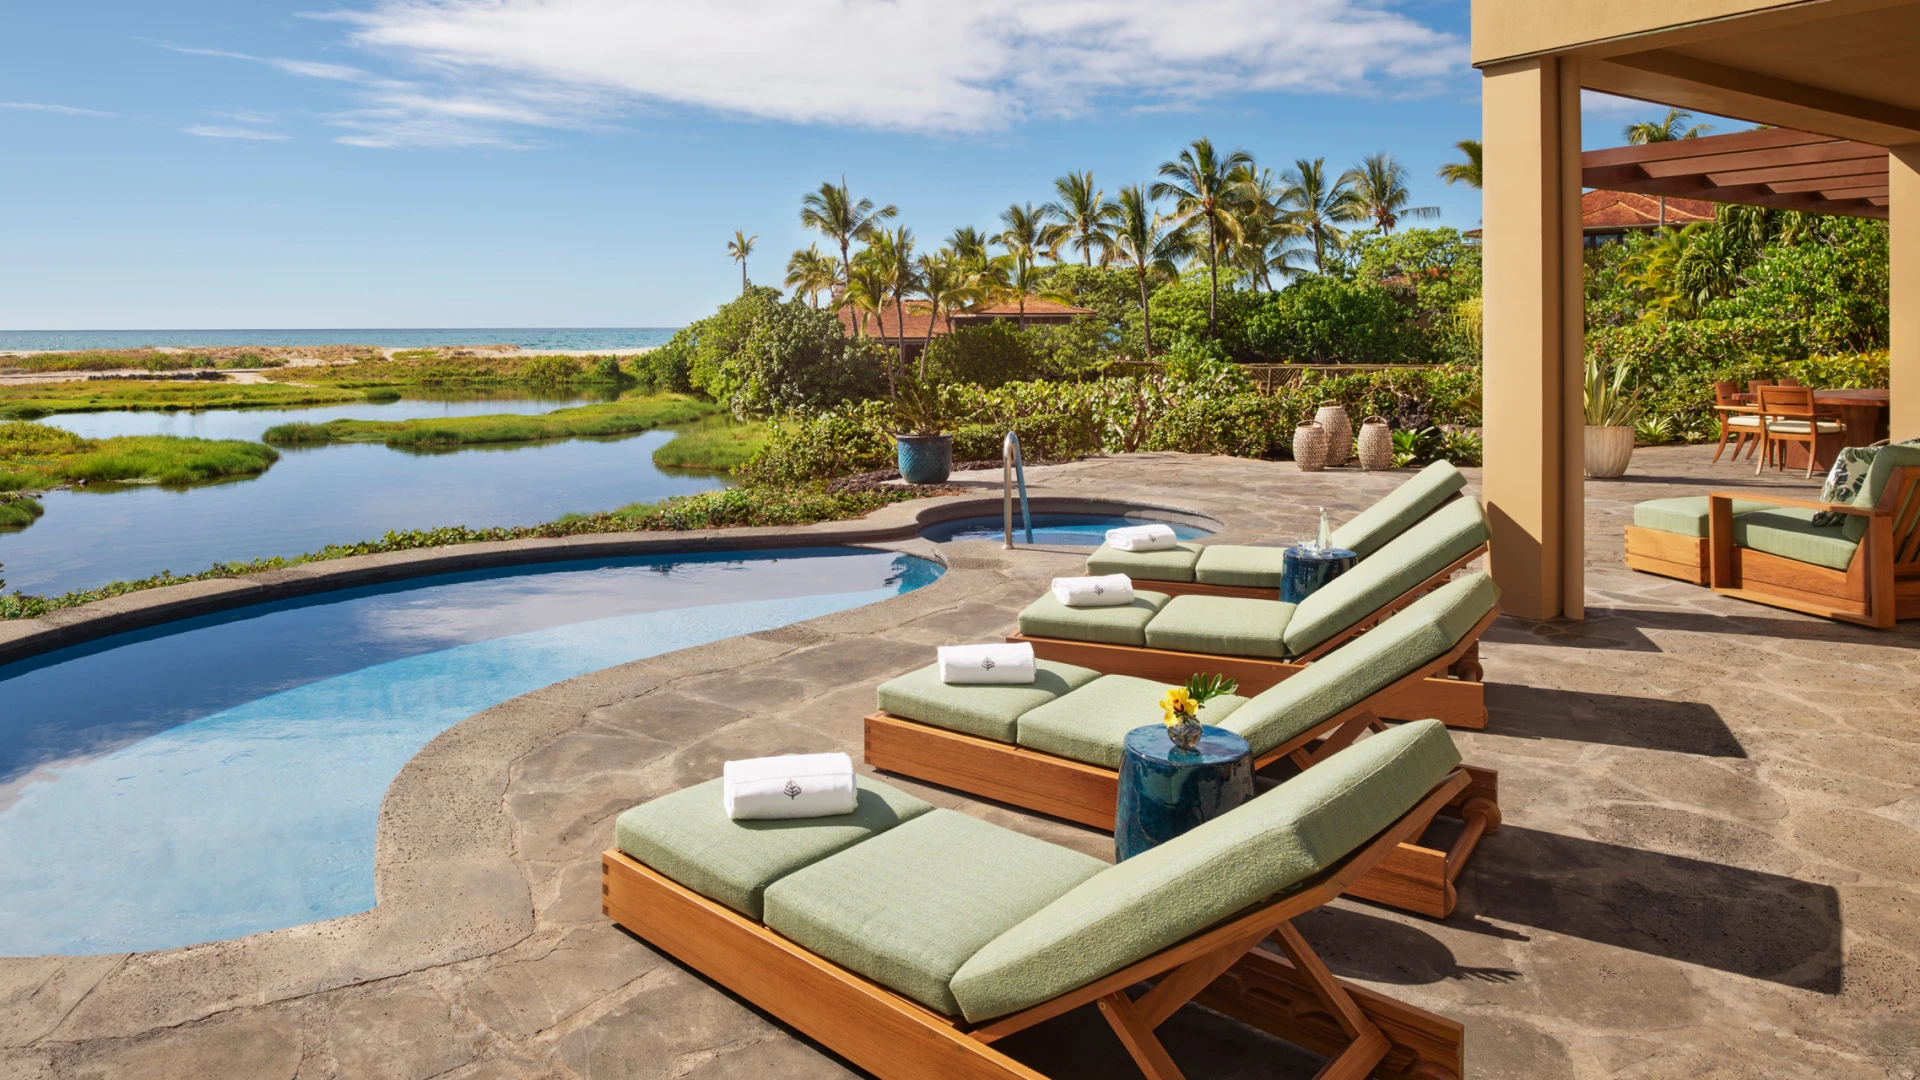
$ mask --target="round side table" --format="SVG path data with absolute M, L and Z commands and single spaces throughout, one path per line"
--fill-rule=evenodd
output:
M 1304 600 L 1315 591 L 1354 566 L 1358 557 L 1354 551 L 1335 548 L 1309 549 L 1297 546 L 1285 549 L 1283 553 L 1283 574 L 1279 600 L 1296 604 Z
M 1220 728 L 1205 726 L 1194 750 L 1183 750 L 1172 743 L 1163 724 L 1150 724 L 1133 730 L 1126 735 L 1119 772 L 1115 838 L 1117 860 L 1122 861 L 1179 835 L 1254 798 L 1255 788 L 1249 743 L 1237 735 Z

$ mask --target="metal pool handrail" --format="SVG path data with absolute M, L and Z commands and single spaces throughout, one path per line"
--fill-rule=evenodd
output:
M 1004 533 L 1003 550 L 1014 549 L 1012 505 L 1014 485 L 1017 477 L 1026 544 L 1033 544 L 1033 533 L 1027 493 L 1024 482 L 1023 463 L 1017 434 L 1010 430 L 1003 441 Z

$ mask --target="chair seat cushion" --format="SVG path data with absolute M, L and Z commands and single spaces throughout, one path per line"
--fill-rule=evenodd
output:
M 979 1022 L 1045 1002 L 1139 961 L 1248 907 L 1296 887 L 1358 849 L 1413 808 L 1458 765 L 1461 758 L 1441 723 L 1424 719 L 1369 737 L 1233 810 L 1167 842 L 1101 871 L 981 948 L 950 981 L 950 988 L 968 1021 Z M 861 856 L 877 840 L 847 853 Z
M 1632 523 L 1637 527 L 1691 537 L 1704 537 L 1708 536 L 1709 499 L 1704 496 L 1652 500 L 1635 504 Z M 1767 508 L 1769 504 L 1745 500 L 1733 500 L 1732 512 L 1737 515 Z
M 1285 629 L 1288 654 L 1299 657 L 1417 586 L 1487 542 L 1488 532 L 1484 513 L 1478 501 L 1462 497 L 1444 505 L 1337 578 L 1315 591 L 1300 604 Z
M 1807 434 L 1809 430 L 1808 422 L 1804 420 L 1772 420 L 1766 426 L 1768 431 L 1779 434 Z M 1830 421 L 1817 421 L 1817 430 L 1819 434 L 1829 434 L 1845 431 L 1844 424 Z
M 616 844 L 620 850 L 680 884 L 757 920 L 763 916 L 763 893 L 769 885 L 791 873 L 933 810 L 931 805 L 897 789 L 864 777 L 857 777 L 857 808 L 850 814 L 808 819 L 730 821 L 725 813 L 720 778 L 653 799 L 622 813 L 616 821 Z
M 1103 544 L 1090 555 L 1087 562 L 1087 574 L 1096 576 L 1121 573 L 1137 580 L 1183 582 L 1194 582 L 1195 565 L 1203 550 L 1202 545 L 1184 540 L 1172 549 L 1153 552 L 1133 552 L 1121 551 Z
M 779 880 L 767 890 L 765 924 L 810 950 L 949 1016 L 961 1011 L 948 986 L 954 973 L 983 946 L 1107 867 L 1102 860 L 952 811 L 939 809 Z
M 1731 414 L 1723 414 L 1723 422 L 1732 427 L 1759 428 L 1759 421 L 1757 416 L 1749 414 L 1733 413 Z
M 1734 520 L 1734 542 L 1739 546 L 1802 562 L 1844 571 L 1852 561 L 1859 542 L 1847 538 L 1844 525 L 1819 526 L 1812 523 L 1813 509 L 1775 507 L 1739 516 Z
M 1284 573 L 1284 548 L 1237 545 L 1213 545 L 1203 549 L 1194 569 L 1194 580 L 1203 584 L 1257 588 L 1279 589 Z
M 1496 603 L 1499 590 L 1488 573 L 1476 572 L 1447 583 L 1361 635 L 1346 642 L 1292 676 L 1257 695 L 1219 724 L 1248 740 L 1256 759 L 1348 710 L 1370 696 L 1449 652 Z
M 1148 623 L 1171 599 L 1168 594 L 1136 589 L 1131 605 L 1117 607 L 1073 608 L 1062 604 L 1048 592 L 1022 611 L 1018 617 L 1018 628 L 1022 634 L 1098 643 L 1142 646 L 1146 644 L 1145 629 Z
M 1283 636 L 1296 606 L 1279 600 L 1191 595 L 1173 597 L 1145 627 L 1145 644 L 1151 648 L 1219 655 L 1283 658 L 1288 654 Z
M 1007 743 L 1014 742 L 1018 717 L 1100 677 L 1096 670 L 1044 659 L 1037 659 L 1035 683 L 1028 685 L 948 685 L 941 680 L 937 663 L 880 684 L 875 695 L 878 708 L 903 717 L 966 734 Z
M 1019 718 L 1017 740 L 1023 747 L 1117 770 L 1121 761 L 1124 737 L 1135 728 L 1163 722 L 1163 711 L 1158 703 L 1170 687 L 1155 681 L 1128 676 L 1108 675 L 1031 711 Z M 1248 699 L 1234 695 L 1222 695 L 1203 704 L 1199 717 L 1202 723 L 1217 726 Z
M 1354 551 L 1360 558 L 1364 558 L 1404 532 L 1466 486 L 1465 477 L 1449 461 L 1441 460 L 1430 464 L 1387 495 L 1338 528 L 1332 535 L 1333 546 Z

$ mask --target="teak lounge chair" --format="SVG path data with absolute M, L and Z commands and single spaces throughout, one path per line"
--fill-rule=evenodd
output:
M 1096 1005 L 1136 1064 L 1152 1080 L 1182 1076 L 1153 1030 L 1191 1001 L 1331 1058 L 1321 1077 L 1453 1080 L 1463 1076 L 1462 1025 L 1334 978 L 1291 921 L 1338 896 L 1469 783 L 1442 726 L 1411 724 L 1371 739 L 1183 836 L 1116 865 L 948 810 L 863 778 L 858 810 L 841 818 L 735 823 L 725 818 L 717 780 L 633 808 L 618 819 L 617 848 L 603 854 L 603 911 L 613 922 L 883 1080 L 1046 1080 L 994 1044 L 1083 1005 Z
M 1461 499 L 1448 503 L 1297 605 L 1266 599 L 1167 594 L 1136 589 L 1131 607 L 1068 608 L 1046 594 L 1022 611 L 1010 641 L 1031 643 L 1037 656 L 1101 671 L 1179 683 L 1198 671 L 1234 676 L 1245 692 L 1256 693 L 1292 676 L 1439 586 L 1485 552 L 1488 533 L 1483 510 L 1475 500 Z M 1483 728 L 1487 720 L 1475 633 L 1447 669 L 1439 672 L 1414 695 L 1383 703 L 1383 717 L 1393 719 L 1437 718 L 1454 727 Z
M 1171 596 L 1192 595 L 1276 599 L 1283 575 L 1283 547 L 1182 543 L 1172 550 L 1138 553 L 1117 550 L 1103 544 L 1088 558 L 1087 573 L 1094 575 L 1124 573 L 1135 580 L 1151 582 L 1155 590 Z M 1467 481 L 1449 461 L 1432 463 L 1332 533 L 1334 547 L 1352 550 L 1363 560 L 1441 506 L 1460 497 Z
M 878 711 L 865 719 L 865 759 L 870 766 L 1110 831 L 1115 827 L 1117 778 L 1123 740 L 1130 729 L 1158 721 L 1165 684 L 1043 660 L 1033 685 L 946 685 L 933 665 L 882 683 L 876 694 Z M 1302 770 L 1316 767 L 1369 731 L 1380 731 L 1380 702 L 1416 694 L 1429 673 L 1443 668 L 1462 642 L 1494 616 L 1497 588 L 1486 573 L 1476 573 L 1443 587 L 1306 671 L 1251 698 L 1230 695 L 1207 702 L 1200 719 L 1248 739 L 1257 769 L 1287 759 Z M 1430 820 L 1348 890 L 1358 896 L 1441 918 L 1451 913 L 1457 898 L 1454 883 L 1482 835 L 1500 825 L 1496 772 L 1466 766 L 1473 783 L 1442 810 L 1466 823 L 1447 851 L 1417 843 Z

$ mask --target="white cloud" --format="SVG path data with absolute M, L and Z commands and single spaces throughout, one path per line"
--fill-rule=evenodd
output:
M 637 105 L 681 106 L 758 119 L 933 133 L 987 132 L 1033 117 L 1078 115 L 1110 99 L 1135 107 L 1174 108 L 1249 90 L 1400 95 L 1429 91 L 1466 68 L 1465 42 L 1371 0 L 1199 0 L 1176 6 L 1153 0 L 720 0 L 692 4 L 667 0 L 376 0 L 372 8 L 318 16 L 346 23 L 352 44 L 420 68 L 423 82 L 385 79 L 355 68 L 290 60 L 261 60 L 293 74 L 358 83 L 364 107 L 337 118 L 357 145 L 508 145 L 510 126 L 594 127 Z
M 0 109 L 43 112 L 67 115 L 75 115 L 95 117 L 113 117 L 118 114 L 105 111 L 54 104 L 23 102 L 0 102 Z
M 183 133 L 207 138 L 261 141 L 285 141 L 290 137 L 285 134 L 243 127 L 200 125 L 195 125 L 182 129 Z

